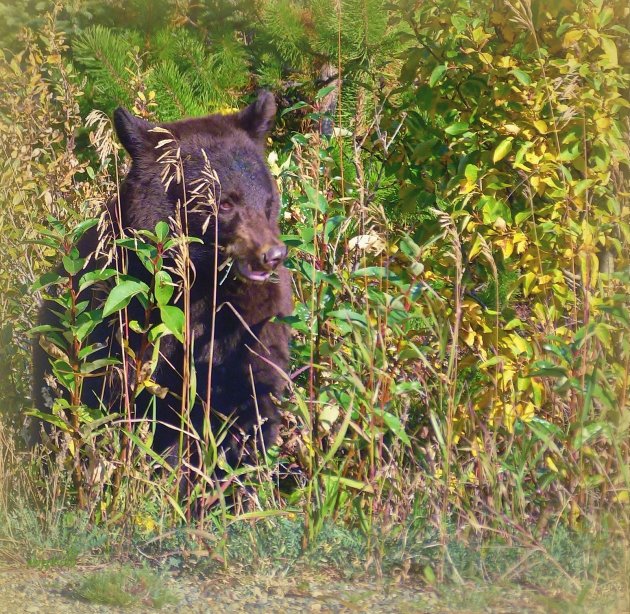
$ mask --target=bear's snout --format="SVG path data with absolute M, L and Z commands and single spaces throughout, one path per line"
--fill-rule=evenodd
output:
M 274 246 L 267 250 L 263 252 L 262 257 L 262 262 L 268 267 L 274 270 L 284 261 L 287 255 L 287 248 L 285 244 L 280 244 Z
M 262 213 L 243 209 L 240 216 L 239 224 L 232 239 L 228 241 L 224 252 L 235 261 L 237 271 L 241 279 L 260 282 L 268 280 L 274 271 L 278 269 L 287 257 L 287 247 L 279 238 L 279 233 L 275 224 L 270 223 Z
M 263 282 L 269 279 L 273 271 L 281 265 L 286 257 L 287 253 L 287 247 L 282 243 L 278 242 L 271 246 L 267 243 L 260 247 L 249 257 L 242 255 L 235 254 L 237 269 L 241 277 L 251 281 Z

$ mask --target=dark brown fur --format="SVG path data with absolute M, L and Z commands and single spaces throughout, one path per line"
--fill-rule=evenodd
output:
M 119 204 L 114 200 L 108 207 L 112 236 L 118 236 L 121 223 L 127 234 L 140 229 L 154 230 L 158 221 L 166 221 L 174 215 L 177 201 L 188 199 L 207 162 L 218 175 L 220 186 L 214 190 L 218 209 L 219 263 L 215 263 L 215 217 L 204 199 L 188 204 L 188 234 L 203 241 L 190 246 L 192 285 L 190 307 L 190 326 L 194 341 L 194 359 L 197 381 L 197 400 L 190 418 L 201 439 L 208 385 L 215 270 L 229 257 L 235 262 L 224 281 L 216 289 L 216 316 L 212 371 L 211 402 L 215 431 L 225 416 L 234 422 L 222 446 L 231 462 L 237 462 L 244 449 L 251 451 L 261 417 L 263 438 L 256 441 L 269 446 L 277 437 L 279 414 L 273 397 L 281 397 L 286 385 L 289 331 L 286 325 L 271 320 L 292 313 L 290 275 L 282 264 L 286 251 L 278 236 L 279 195 L 263 158 L 265 138 L 275 115 L 275 103 L 272 96 L 264 91 L 255 102 L 238 114 L 189 119 L 160 125 L 171 133 L 176 142 L 168 147 L 179 148 L 185 183 L 172 182 L 166 192 L 160 176 L 165 167 L 156 160 L 166 149 L 156 147 L 159 141 L 169 138 L 164 132 L 152 132 L 153 125 L 119 108 L 115 114 L 115 126 L 120 139 L 132 158 L 132 166 L 120 189 L 120 221 L 116 213 Z M 183 347 L 172 335 L 161 340 L 159 363 L 151 379 L 171 392 L 163 400 L 157 399 L 154 448 L 160 452 L 173 446 L 178 440 L 179 415 L 181 404 Z M 111 411 L 121 411 L 120 385 L 113 385 L 114 377 L 85 379 L 81 400 L 93 409 L 103 404 Z M 38 344 L 34 353 L 34 401 L 41 410 L 45 408 L 45 376 L 49 371 L 48 358 Z M 104 343 L 102 354 L 122 355 L 113 320 L 97 328 L 88 341 Z M 98 240 L 96 231 L 90 231 L 78 246 L 83 257 L 93 252 Z M 149 274 L 136 258 L 129 258 L 129 275 L 150 282 Z M 142 321 L 144 313 L 135 299 L 128 307 L 128 319 Z M 135 405 L 140 416 L 149 403 L 148 393 L 143 393 Z M 55 322 L 48 305 L 44 305 L 39 323 Z M 141 336 L 130 332 L 130 346 L 138 353 Z M 98 268 L 102 263 L 95 257 L 87 267 Z

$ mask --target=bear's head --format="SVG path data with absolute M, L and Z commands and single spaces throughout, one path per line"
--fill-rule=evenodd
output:
M 132 165 L 121 190 L 122 219 L 125 226 L 132 229 L 153 229 L 159 221 L 172 219 L 178 213 L 188 235 L 202 240 L 191 244 L 190 251 L 197 274 L 203 274 L 214 268 L 215 240 L 218 236 L 219 261 L 232 259 L 241 278 L 250 281 L 265 282 L 286 257 L 286 247 L 279 239 L 278 217 L 279 197 L 275 183 L 265 163 L 264 146 L 267 134 L 272 125 L 276 110 L 274 98 L 269 92 L 262 92 L 254 103 L 237 113 L 186 119 L 170 123 L 154 124 L 135 116 L 125 109 L 119 107 L 114 114 L 114 125 L 120 141 L 132 158 Z

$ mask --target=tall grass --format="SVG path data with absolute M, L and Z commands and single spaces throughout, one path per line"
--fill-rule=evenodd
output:
M 186 195 L 170 228 L 123 239 L 111 265 L 118 276 L 125 273 L 125 251 L 153 250 L 154 282 L 146 291 L 147 312 L 141 353 L 122 356 L 122 374 L 134 371 L 134 388 L 124 384 L 124 416 L 79 414 L 81 381 L 74 382 L 75 398 L 45 445 L 29 452 L 16 451 L 5 418 L 0 436 L 0 511 L 5 514 L 20 501 L 30 500 L 51 524 L 63 509 L 80 507 L 93 525 L 118 525 L 127 536 L 145 529 L 166 537 L 174 527 L 193 524 L 224 543 L 240 524 L 298 519 L 303 551 L 316 548 L 333 523 L 354 528 L 367 539 L 366 557 L 378 566 L 387 556 L 383 546 L 394 538 L 411 552 L 420 527 L 430 533 L 441 556 L 430 560 L 424 577 L 458 577 L 462 566 L 451 548 L 455 539 L 501 539 L 535 553 L 553 567 L 560 565 L 546 536 L 562 525 L 586 531 L 608 531 L 622 539 L 628 527 L 628 379 L 627 316 L 619 306 L 624 272 L 596 287 L 580 275 L 580 261 L 573 256 L 571 301 L 559 312 L 549 290 L 538 302 L 549 306 L 545 316 L 505 322 L 502 301 L 523 312 L 531 308 L 517 283 L 503 270 L 492 232 L 486 238 L 469 230 L 473 216 L 464 197 L 445 199 L 427 213 L 426 227 L 401 227 L 386 210 L 387 165 L 404 131 L 405 115 L 389 140 L 378 113 L 366 127 L 361 117 L 330 139 L 310 130 L 275 145 L 269 161 L 283 195 L 282 228 L 290 248 L 296 310 L 288 320 L 294 329 L 289 392 L 281 407 L 285 418 L 282 447 L 258 451 L 258 464 L 229 468 L 218 454 L 225 431 L 212 432 L 209 417 L 212 398 L 203 399 L 207 419 L 202 433 L 195 432 L 188 417 L 196 396 L 189 299 L 192 281 L 187 218 L 194 203 L 204 200 L 212 213 L 214 174 L 210 166 L 193 186 L 184 175 L 176 144 L 164 135 L 162 158 L 164 183 L 181 182 Z M 34 323 L 36 298 L 24 293 L 59 255 L 51 244 L 37 243 L 46 214 L 55 219 L 44 228 L 61 248 L 66 240 L 79 240 L 78 223 L 96 212 L 108 194 L 117 194 L 125 168 L 106 118 L 93 116 L 84 128 L 77 110 L 78 80 L 63 55 L 66 43 L 50 19 L 43 44 L 28 36 L 21 56 L 0 61 L 0 74 L 13 94 L 2 107 L 3 163 L 0 272 L 11 290 L 0 298 L 3 321 L 11 324 L 3 365 L 13 378 L 0 392 L 4 410 L 27 390 L 26 375 L 28 328 Z M 162 333 L 149 328 L 149 312 L 162 308 L 156 284 L 160 276 L 183 292 L 183 324 L 178 331 L 185 350 L 179 445 L 175 459 L 152 450 L 150 421 L 140 418 L 133 406 L 140 387 L 151 388 L 151 355 Z M 157 263 L 170 231 L 175 268 L 165 272 Z M 532 240 L 541 275 L 549 271 L 534 222 Z M 479 256 L 490 275 L 483 288 L 471 288 Z M 75 135 L 87 129 L 95 150 L 78 150 Z M 124 308 L 117 310 L 121 336 L 124 340 L 129 323 Z M 522 5 L 517 13 L 525 28 L 534 28 Z M 85 340 L 79 338 L 74 359 L 86 366 L 79 354 Z M 8 113 L 29 103 L 28 112 Z M 52 136 L 42 126 L 56 126 Z M 529 202 L 536 222 L 533 194 Z M 478 298 L 486 290 L 492 301 Z M 25 68 L 16 72 L 12 60 Z

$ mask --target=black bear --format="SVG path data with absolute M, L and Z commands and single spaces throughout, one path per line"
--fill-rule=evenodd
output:
M 188 273 L 191 282 L 188 305 L 188 326 L 196 377 L 196 398 L 184 423 L 181 419 L 183 384 L 184 347 L 173 335 L 162 338 L 152 380 L 166 393 L 151 399 L 146 391 L 136 400 L 136 419 L 148 415 L 140 408 L 151 406 L 154 432 L 153 448 L 159 452 L 176 448 L 182 424 L 201 441 L 205 415 L 211 415 L 214 428 L 229 424 L 221 447 L 232 464 L 263 444 L 269 447 L 277 438 L 280 419 L 277 403 L 287 384 L 289 328 L 275 319 L 292 313 L 290 274 L 283 265 L 287 249 L 279 238 L 279 193 L 264 160 L 264 145 L 277 109 L 272 94 L 262 91 L 255 102 L 238 113 L 187 119 L 155 125 L 119 107 L 113 116 L 116 133 L 133 162 L 117 196 L 107 206 L 104 218 L 109 220 L 109 247 L 123 230 L 126 237 L 142 229 L 153 231 L 161 220 L 173 227 L 177 212 L 185 233 L 191 237 Z M 87 406 L 123 412 L 121 390 L 132 385 L 134 373 L 121 378 L 119 365 L 103 377 L 87 377 L 82 381 L 81 402 Z M 35 343 L 33 399 L 38 410 L 50 410 L 49 359 L 41 345 Z M 117 315 L 96 328 L 88 342 L 102 344 L 101 355 L 123 356 Z M 102 254 L 103 234 L 93 229 L 78 243 L 81 256 L 90 256 L 88 270 L 104 267 L 103 256 L 94 253 L 97 243 Z M 128 252 L 127 274 L 150 285 L 150 272 Z M 129 303 L 127 321 L 140 320 L 143 307 L 135 300 Z M 48 304 L 43 305 L 39 323 L 55 323 L 55 317 Z M 128 329 L 128 346 L 137 354 L 140 335 Z M 200 184 L 212 191 L 211 199 L 201 199 Z M 176 256 L 166 254 L 165 267 L 173 267 Z M 91 300 L 102 305 L 103 298 L 94 290 Z M 176 304 L 184 308 L 182 293 L 176 293 Z M 210 398 L 211 414 L 205 403 Z

